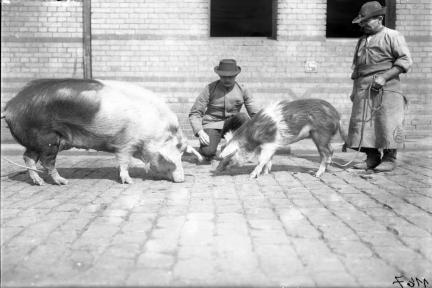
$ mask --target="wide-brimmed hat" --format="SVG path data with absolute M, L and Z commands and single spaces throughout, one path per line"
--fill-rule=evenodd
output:
M 354 23 L 360 23 L 360 22 L 375 16 L 385 15 L 386 13 L 386 7 L 382 7 L 380 3 L 376 1 L 372 1 L 364 4 L 362 6 L 360 10 L 359 15 L 351 22 Z
M 234 59 L 224 59 L 219 62 L 219 65 L 214 67 L 214 71 L 220 76 L 234 76 L 240 73 L 241 72 L 241 68 L 239 67 Z

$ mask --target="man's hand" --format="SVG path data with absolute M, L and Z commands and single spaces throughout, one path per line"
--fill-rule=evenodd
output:
M 382 76 L 380 75 L 376 75 L 378 76 L 374 77 L 374 80 L 372 84 L 372 88 L 376 90 L 378 90 L 382 88 L 386 83 L 386 79 Z
M 402 68 L 401 68 L 398 66 L 393 66 L 392 68 L 388 70 L 381 74 L 375 76 L 372 84 L 372 88 L 376 90 L 378 90 L 382 88 L 386 83 L 386 82 L 391 80 L 392 79 L 396 78 L 399 74 L 403 72 Z
M 203 130 L 200 130 L 198 133 L 200 143 L 206 146 L 209 145 L 210 141 L 208 134 Z

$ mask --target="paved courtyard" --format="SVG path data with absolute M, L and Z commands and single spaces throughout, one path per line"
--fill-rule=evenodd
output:
M 125 185 L 119 184 L 114 158 L 111 154 L 83 152 L 63 152 L 58 159 L 58 170 L 70 183 L 66 186 L 52 185 L 46 176 L 47 184 L 41 187 L 32 185 L 26 171 L 1 159 L 1 286 L 193 286 L 320 287 L 324 286 L 357 287 L 432 287 L 432 153 L 428 151 L 401 151 L 399 159 L 402 164 L 394 172 L 377 174 L 341 169 L 334 166 L 320 180 L 312 176 L 320 164 L 317 151 L 293 151 L 292 155 L 277 155 L 274 160 L 273 173 L 251 181 L 248 176 L 253 166 L 233 169 L 230 173 L 214 174 L 212 165 L 197 165 L 192 156 L 184 156 L 185 183 L 173 183 L 145 174 L 141 164 L 136 162 L 130 171 L 135 184 Z M 3 150 L 2 155 L 23 164 L 21 153 Z M 355 153 L 336 153 L 336 160 L 343 162 L 352 158 Z

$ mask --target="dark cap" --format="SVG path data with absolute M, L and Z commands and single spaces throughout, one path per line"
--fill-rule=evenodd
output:
M 360 10 L 359 15 L 351 22 L 354 23 L 360 23 L 360 22 L 368 19 L 375 16 L 385 15 L 386 13 L 386 7 L 382 7 L 380 3 L 376 1 L 370 1 L 372 2 L 367 2 L 363 4 Z

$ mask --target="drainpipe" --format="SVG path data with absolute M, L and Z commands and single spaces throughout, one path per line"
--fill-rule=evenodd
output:
M 83 69 L 84 75 L 83 75 L 85 79 L 92 79 L 92 74 L 91 43 L 91 0 L 83 0 L 83 56 Z

